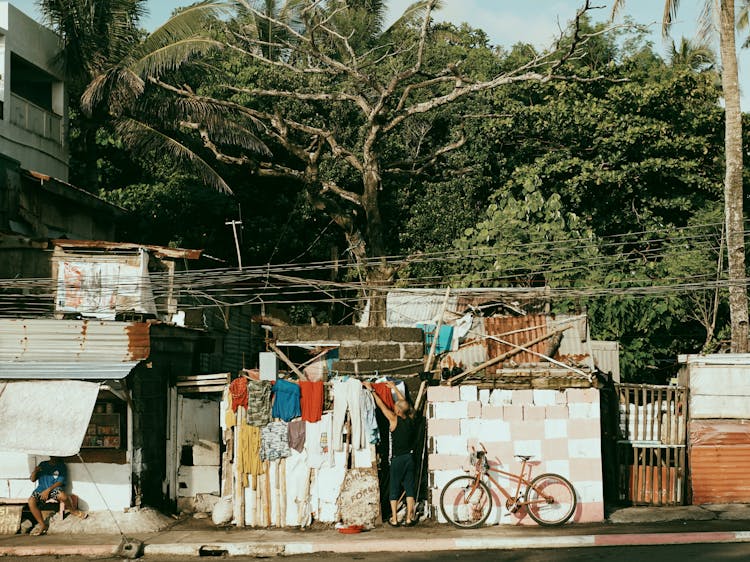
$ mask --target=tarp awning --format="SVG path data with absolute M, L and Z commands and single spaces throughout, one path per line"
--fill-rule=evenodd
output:
M 0 379 L 73 379 L 96 380 L 119 380 L 125 378 L 140 361 L 120 362 L 93 362 L 89 361 L 83 362 L 12 362 L 0 361 Z
M 38 455 L 59 456 L 63 457 L 78 454 L 92 414 L 99 390 L 99 383 L 69 380 L 36 380 L 34 381 L 0 381 L 0 450 Z

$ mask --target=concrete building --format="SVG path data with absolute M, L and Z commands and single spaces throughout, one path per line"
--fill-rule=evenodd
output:
M 19 162 L 22 168 L 35 171 L 64 181 L 68 181 L 67 114 L 68 102 L 59 58 L 60 50 L 59 37 L 7 2 L 0 2 L 0 153 Z
M 68 181 L 67 114 L 67 96 L 59 58 L 60 50 L 59 37 L 52 31 L 39 24 L 7 2 L 0 2 L 0 154 L 18 161 L 21 167 L 64 181 Z

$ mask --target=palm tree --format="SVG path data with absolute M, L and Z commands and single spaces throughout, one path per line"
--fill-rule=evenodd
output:
M 170 95 L 168 85 L 163 79 L 184 68 L 198 57 L 223 47 L 224 43 L 216 38 L 217 28 L 223 25 L 218 18 L 234 8 L 234 3 L 221 0 L 202 0 L 176 12 L 170 19 L 150 34 L 142 37 L 101 64 L 81 95 L 81 109 L 89 115 L 106 107 L 109 120 L 126 146 L 134 152 L 149 156 L 154 154 L 167 155 L 190 164 L 205 183 L 223 192 L 231 193 L 230 187 L 213 166 L 185 141 L 186 134 L 197 132 L 203 137 L 220 142 L 224 141 L 256 153 L 268 154 L 268 150 L 253 132 L 255 124 L 245 117 L 238 115 L 220 103 L 202 103 Z
M 704 43 L 695 41 L 682 37 L 678 45 L 674 40 L 671 44 L 669 54 L 669 61 L 672 66 L 677 66 L 686 68 L 693 72 L 699 73 L 712 70 L 715 64 L 715 53 Z
M 58 33 L 61 43 L 60 63 L 64 71 L 70 102 L 70 108 L 75 116 L 75 124 L 80 132 L 72 149 L 72 155 L 76 163 L 72 170 L 72 181 L 90 189 L 95 188 L 98 175 L 96 141 L 97 133 L 106 115 L 103 109 L 87 115 L 81 110 L 80 97 L 87 84 L 113 59 L 120 58 L 138 39 L 138 24 L 145 11 L 146 0 L 39 0 L 38 4 L 46 24 Z
M 738 21 L 734 0 L 705 0 L 701 18 L 699 22 L 700 34 L 705 37 L 714 24 L 714 19 L 718 20 L 716 27 L 718 34 L 720 50 L 722 89 L 725 105 L 725 154 L 724 211 L 727 237 L 731 339 L 731 351 L 735 353 L 747 353 L 749 348 L 748 335 L 748 303 L 746 283 L 742 174 L 743 168 L 742 141 L 742 122 L 735 36 Z M 667 36 L 674 20 L 679 6 L 679 0 L 665 0 L 662 24 L 663 35 Z M 624 5 L 626 0 L 615 0 L 613 7 L 613 17 Z

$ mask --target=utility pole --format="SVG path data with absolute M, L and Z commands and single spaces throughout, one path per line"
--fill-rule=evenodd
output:
M 242 271 L 242 262 L 239 243 L 238 238 L 237 229 L 237 225 L 241 226 L 243 221 L 233 220 L 225 222 L 225 225 L 231 225 L 233 233 L 237 255 L 238 261 L 238 266 L 240 271 Z

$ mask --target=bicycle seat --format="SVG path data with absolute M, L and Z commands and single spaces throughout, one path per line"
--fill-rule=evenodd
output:
M 517 457 L 516 458 L 527 461 L 533 457 L 533 455 L 521 455 L 517 454 L 513 456 Z

